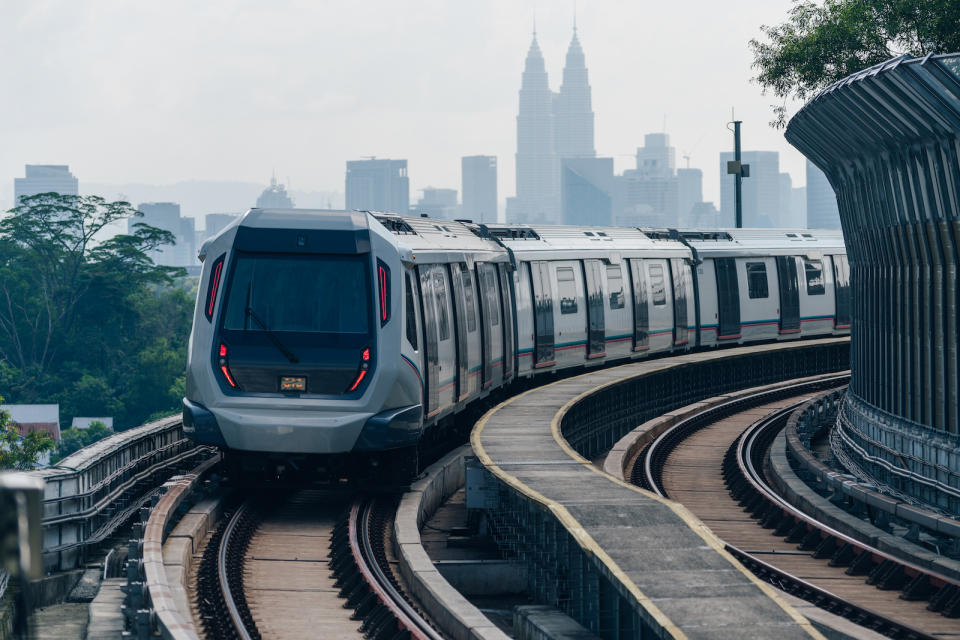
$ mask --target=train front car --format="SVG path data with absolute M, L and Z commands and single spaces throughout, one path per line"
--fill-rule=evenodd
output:
M 190 344 L 183 414 L 184 431 L 193 441 L 223 449 L 231 476 L 245 483 L 276 481 L 298 484 L 313 481 L 371 480 L 378 484 L 401 483 L 416 472 L 416 447 L 422 424 L 421 394 L 418 379 L 401 369 L 401 312 L 403 269 L 394 237 L 364 212 L 254 209 L 205 244 L 200 254 L 204 262 Z

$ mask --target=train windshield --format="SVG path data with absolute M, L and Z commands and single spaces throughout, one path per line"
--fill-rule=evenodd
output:
M 240 253 L 234 266 L 223 326 L 226 331 L 240 331 L 369 335 L 371 326 L 367 258 L 363 256 L 322 256 L 255 254 Z

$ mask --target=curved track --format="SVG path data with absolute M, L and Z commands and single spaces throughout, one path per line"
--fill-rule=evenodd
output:
M 357 498 L 344 515 L 345 501 L 321 491 L 299 491 L 276 505 L 268 505 L 263 498 L 250 500 L 239 506 L 210 540 L 200 578 L 201 599 L 207 603 L 203 624 L 211 637 L 240 639 L 311 637 L 415 638 L 425 640 L 437 640 L 441 637 L 405 598 L 390 568 L 385 533 L 394 511 L 392 502 L 371 498 Z
M 887 555 L 848 538 L 838 545 L 834 533 L 796 510 L 776 495 L 766 483 L 763 467 L 769 446 L 793 409 L 814 395 L 817 389 L 807 385 L 797 385 L 775 392 L 766 392 L 723 405 L 675 425 L 647 447 L 633 466 L 634 482 L 683 503 L 723 539 L 731 553 L 762 578 L 791 593 L 888 636 L 900 638 L 960 638 L 960 622 L 927 609 L 926 597 L 934 600 L 943 583 L 937 576 L 921 576 L 922 570 L 903 565 Z M 882 580 L 894 565 L 906 580 Z M 923 581 L 927 589 L 898 590 Z M 840 385 L 844 380 L 837 377 L 832 386 Z

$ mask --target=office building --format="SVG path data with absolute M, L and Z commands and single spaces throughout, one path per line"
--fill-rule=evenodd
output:
M 841 228 L 837 199 L 833 188 L 824 173 L 807 159 L 806 164 L 806 212 L 808 228 Z
M 407 160 L 397 160 L 372 158 L 366 160 L 350 161 L 346 162 L 346 209 L 392 212 L 405 214 L 410 210 L 409 191 L 409 180 L 407 174 Z
M 15 205 L 20 203 L 22 197 L 43 193 L 53 192 L 63 195 L 78 195 L 78 180 L 69 170 L 69 165 L 25 165 L 25 178 L 14 178 L 14 201 Z
M 205 216 L 205 225 L 204 238 L 212 237 L 218 233 L 224 228 L 239 218 L 241 214 L 227 213 L 212 213 Z
M 608 226 L 613 224 L 613 203 L 614 179 L 613 158 L 585 157 L 583 158 L 566 158 L 561 161 L 562 169 L 561 183 L 562 187 L 562 219 L 564 224 L 590 226 Z
M 128 226 L 128 233 L 135 233 L 137 224 L 142 223 L 168 232 L 178 239 L 181 231 L 180 204 L 167 202 L 140 203 L 136 209 L 144 215 L 129 218 L 127 222 Z M 182 262 L 182 255 L 178 254 L 176 245 L 163 245 L 146 253 L 155 263 L 170 266 L 185 266 Z
M 692 213 L 696 205 L 702 203 L 702 170 L 690 167 L 677 169 L 676 173 L 677 181 L 677 214 L 678 224 L 685 227 L 694 226 Z
M 422 190 L 423 196 L 413 208 L 413 213 L 417 215 L 425 214 L 429 217 L 451 220 L 459 218 L 458 192 L 454 189 L 428 187 Z
M 653 133 L 644 135 L 644 146 L 638 148 L 636 154 L 637 170 L 642 178 L 668 178 L 674 176 L 676 168 L 676 149 L 670 146 L 668 133 Z
M 294 208 L 294 202 L 289 196 L 284 185 L 277 182 L 276 177 L 272 175 L 270 184 L 261 194 L 258 198 L 256 204 L 256 208 L 269 209 L 289 209 Z
M 742 179 L 742 219 L 744 228 L 770 228 L 779 226 L 781 183 L 780 185 L 779 153 L 772 151 L 743 151 L 741 162 L 749 165 L 749 176 Z M 720 152 L 721 196 L 720 208 L 723 226 L 735 226 L 735 208 L 734 189 L 735 176 L 727 173 L 727 163 L 735 158 L 733 152 Z
M 461 217 L 477 222 L 496 222 L 498 218 L 497 177 L 497 160 L 495 156 L 478 155 L 463 157 L 461 161 L 462 177 L 462 198 Z

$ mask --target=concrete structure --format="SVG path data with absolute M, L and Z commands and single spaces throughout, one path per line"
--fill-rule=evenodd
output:
M 422 190 L 423 196 L 412 209 L 412 213 L 419 214 L 425 214 L 430 217 L 452 220 L 459 217 L 458 195 L 456 189 L 450 189 L 427 187 Z
M 780 184 L 779 153 L 772 151 L 743 151 L 742 162 L 749 165 L 750 175 L 742 181 L 743 227 L 768 228 L 779 226 L 781 188 Z M 720 152 L 721 189 L 720 208 L 723 226 L 735 227 L 734 176 L 727 173 L 727 162 L 734 159 L 734 152 Z
M 25 165 L 25 178 L 14 178 L 14 205 L 20 204 L 21 197 L 50 192 L 54 192 L 63 195 L 78 195 L 78 180 L 69 170 L 69 165 Z
M 461 185 L 462 193 L 461 217 L 477 222 L 496 222 L 498 218 L 497 175 L 497 156 L 476 155 L 461 158 L 462 181 Z
M 559 166 L 555 148 L 554 116 L 553 109 L 554 96 L 550 89 L 544 61 L 535 32 L 526 59 L 519 96 L 519 107 L 517 119 L 516 184 L 516 196 L 507 201 L 507 220 L 511 222 L 559 223 Z
M 59 441 L 61 436 L 59 421 L 59 404 L 5 404 L 0 406 L 0 412 L 6 412 L 9 416 L 9 420 L 22 435 L 43 430 L 52 436 L 55 440 Z
M 346 162 L 346 210 L 367 210 L 391 212 L 406 214 L 409 210 L 409 180 L 407 174 L 407 160 L 397 160 L 372 158 L 367 160 L 351 161 Z
M 256 204 L 256 208 L 271 209 L 290 209 L 294 208 L 294 203 L 286 191 L 285 185 L 278 183 L 275 176 L 271 176 L 270 186 L 266 188 L 258 198 Z
M 960 510 L 960 306 L 957 295 L 960 257 L 960 210 L 956 204 L 960 188 L 960 164 L 956 152 L 960 135 L 960 55 L 914 58 L 904 55 L 853 75 L 829 87 L 801 109 L 788 124 L 785 137 L 826 174 L 835 189 L 850 263 L 852 290 L 852 380 L 838 419 L 834 451 L 854 473 L 956 515 Z
M 808 228 L 840 228 L 841 225 L 836 195 L 825 174 L 807 158 L 806 165 L 806 211 Z
M 561 179 L 562 191 L 562 219 L 564 224 L 573 225 L 608 226 L 613 224 L 612 211 L 614 184 L 613 158 L 582 157 L 584 158 L 566 158 L 561 161 L 562 169 Z

